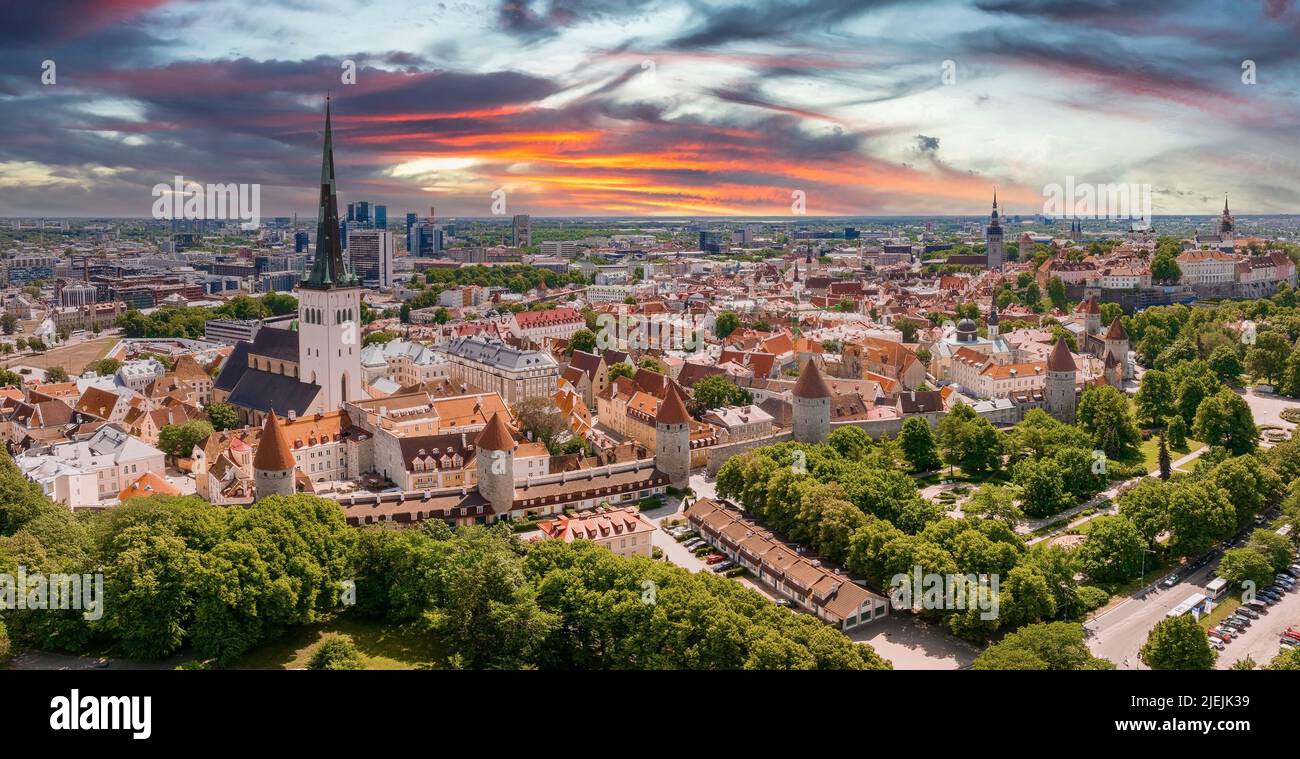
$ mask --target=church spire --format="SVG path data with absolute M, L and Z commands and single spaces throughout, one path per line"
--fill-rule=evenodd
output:
M 347 271 L 343 260 L 333 153 L 330 99 L 327 94 L 327 102 L 321 176 L 315 257 L 309 277 L 301 284 L 306 287 L 318 289 L 353 286 L 355 280 Z

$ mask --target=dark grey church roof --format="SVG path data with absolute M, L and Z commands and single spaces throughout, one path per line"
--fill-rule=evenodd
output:
M 300 415 L 305 413 L 315 400 L 321 389 L 318 385 L 304 382 L 294 377 L 248 368 L 233 389 L 229 399 L 230 404 L 262 412 L 274 410 L 276 414 L 283 415 L 291 411 Z

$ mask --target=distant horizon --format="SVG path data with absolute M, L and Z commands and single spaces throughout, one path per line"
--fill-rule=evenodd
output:
M 810 214 L 783 218 L 770 215 L 698 215 L 649 215 L 643 216 L 583 214 L 555 215 L 513 214 L 492 216 L 438 215 L 435 220 L 447 220 L 510 223 L 514 215 L 527 215 L 531 221 L 640 220 L 667 223 L 674 221 L 745 221 L 751 223 L 782 224 L 797 224 L 804 220 L 815 222 L 866 220 L 944 220 L 951 219 L 970 220 L 989 219 L 989 214 L 951 214 L 829 215 L 815 216 Z M 142 221 L 166 224 L 171 222 L 146 216 L 103 216 L 83 215 L 61 216 L 30 214 L 31 215 L 0 216 L 0 221 L 54 220 L 59 221 Z M 1140 221 L 1146 217 L 1093 218 L 1085 217 L 1057 217 L 1053 223 L 1075 221 L 1115 224 Z M 1231 212 L 1234 219 L 1263 218 L 1300 218 L 1300 211 L 1284 212 L 1239 213 L 1235 211 Z M 1218 219 L 1220 214 L 1169 214 L 1153 214 L 1149 220 L 1172 219 Z M 1044 223 L 1035 220 L 1035 214 L 1000 213 L 1004 222 L 1009 218 L 1021 217 L 1020 224 Z M 262 217 L 263 225 L 270 221 L 293 220 L 294 214 L 269 214 Z M 407 211 L 389 214 L 390 221 L 402 221 Z M 306 214 L 298 214 L 300 224 L 316 222 Z M 238 220 L 210 219 L 206 221 L 223 223 Z M 195 220 L 182 220 L 186 223 Z

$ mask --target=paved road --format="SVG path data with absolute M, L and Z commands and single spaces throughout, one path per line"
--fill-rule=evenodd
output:
M 1094 655 L 1109 659 L 1120 669 L 1138 669 L 1145 668 L 1138 660 L 1138 653 L 1155 624 L 1165 618 L 1166 613 L 1194 593 L 1203 592 L 1205 584 L 1215 576 L 1216 560 L 1184 577 L 1180 583 L 1171 589 L 1155 589 L 1142 598 L 1131 598 L 1111 608 L 1085 624 L 1085 630 L 1091 634 L 1087 642 Z

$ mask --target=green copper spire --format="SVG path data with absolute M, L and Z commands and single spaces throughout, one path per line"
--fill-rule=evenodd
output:
M 327 104 L 321 179 L 315 256 L 310 275 L 301 283 L 303 287 L 318 289 L 356 286 L 355 278 L 347 271 L 343 260 L 332 143 L 330 103 L 327 95 Z

